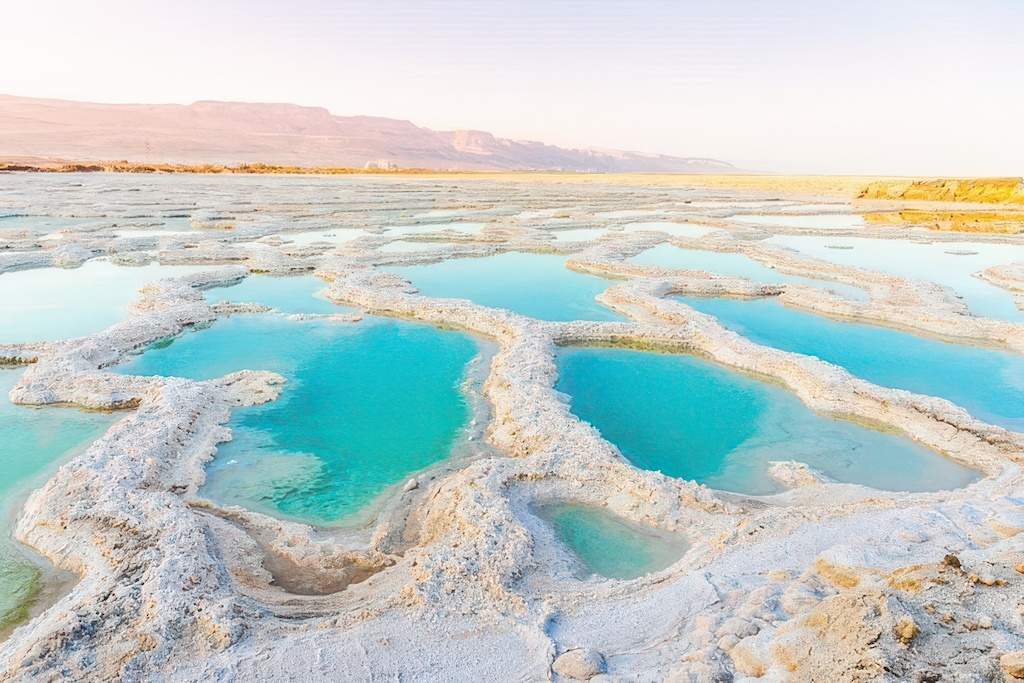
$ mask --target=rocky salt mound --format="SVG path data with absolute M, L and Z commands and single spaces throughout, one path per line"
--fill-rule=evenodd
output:
M 1023 350 L 1022 326 L 973 317 L 941 288 L 807 259 L 760 244 L 758 228 L 734 228 L 712 209 L 699 216 L 721 230 L 697 241 L 649 231 L 557 245 L 536 218 L 497 217 L 483 232 L 435 252 L 385 254 L 376 250 L 388 237 L 296 250 L 275 242 L 254 249 L 240 237 L 165 250 L 175 262 L 242 264 L 146 287 L 125 322 L 84 339 L 0 349 L 3 362 L 29 365 L 11 400 L 32 405 L 61 404 L 124 410 L 125 418 L 30 497 L 18 521 L 17 537 L 81 579 L 67 595 L 0 645 L 3 679 L 246 680 L 411 678 L 461 680 L 991 680 L 1024 675 L 1024 516 L 1023 435 L 981 422 L 947 400 L 876 386 L 817 359 L 757 345 L 667 295 L 778 296 L 784 305 Z M 233 408 L 276 399 L 283 380 L 270 373 L 244 372 L 205 382 L 112 374 L 107 368 L 135 350 L 226 314 L 243 315 L 260 308 L 209 305 L 201 290 L 242 278 L 248 270 L 317 273 L 334 301 L 374 314 L 406 317 L 472 332 L 497 342 L 483 391 L 490 409 L 483 450 L 454 466 L 428 471 L 394 493 L 367 531 L 330 533 L 237 508 L 222 508 L 198 495 L 204 464 L 230 434 L 225 426 Z M 577 419 L 555 389 L 557 347 L 572 344 L 609 344 L 701 354 L 729 367 L 776 380 L 816 411 L 894 429 L 985 475 L 966 489 L 914 494 L 886 492 L 825 481 L 800 463 L 777 463 L 772 472 L 793 487 L 773 497 L 731 495 L 633 467 L 595 429 Z M 459 300 L 429 298 L 377 266 L 519 250 L 573 254 L 569 267 L 614 278 L 600 300 L 629 318 L 629 322 L 545 322 Z M 561 550 L 529 511 L 538 500 L 600 506 L 628 521 L 684 535 L 690 547 L 675 566 L 631 581 L 580 580 L 565 569 Z M 632 265 L 624 259 L 664 240 L 688 247 L 739 251 L 789 273 L 862 285 L 870 300 L 857 303 L 818 289 Z M 568 213 L 579 223 L 632 201 L 598 192 Z M 549 209 L 564 198 L 531 199 L 527 192 L 516 200 L 531 209 Z

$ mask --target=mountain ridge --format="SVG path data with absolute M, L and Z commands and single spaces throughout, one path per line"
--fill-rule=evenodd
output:
M 720 160 L 612 150 L 564 148 L 540 142 L 502 138 L 486 131 L 470 129 L 435 131 L 407 120 L 361 115 L 339 117 L 325 108 L 283 103 L 262 103 L 202 100 L 187 104 L 106 104 L 0 94 L 0 157 L 56 157 L 70 159 L 126 159 L 138 162 L 197 164 L 239 164 L 254 163 L 362 167 L 368 164 L 451 170 L 563 170 L 570 171 L 731 173 L 739 170 Z

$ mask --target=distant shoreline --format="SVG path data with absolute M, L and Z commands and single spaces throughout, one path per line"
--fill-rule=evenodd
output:
M 1024 181 L 1020 178 L 954 178 L 907 176 L 758 174 L 752 173 L 618 172 L 547 170 L 460 170 L 456 169 L 300 166 L 261 163 L 225 164 L 189 164 L 53 159 L 25 157 L 0 158 L 0 173 L 116 173 L 201 175 L 382 176 L 436 178 L 458 178 L 514 182 L 569 183 L 672 187 L 688 186 L 715 187 L 792 195 L 828 195 L 845 199 L 888 204 L 895 203 L 906 207 L 940 204 L 960 207 L 1001 205 L 1012 211 L 1013 216 L 994 216 L 989 218 L 1021 220 L 1019 212 L 1024 204 Z

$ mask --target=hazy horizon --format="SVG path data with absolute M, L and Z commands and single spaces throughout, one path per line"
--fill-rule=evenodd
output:
M 612 2 L 516 3 L 434 1 L 422 3 L 304 0 L 284 6 L 265 0 L 209 4 L 186 0 L 175 6 L 111 0 L 102 13 L 68 0 L 44 0 L 5 9 L 13 30 L 0 45 L 0 92 L 14 95 L 116 103 L 189 103 L 199 100 L 282 102 L 324 107 L 335 114 L 385 116 L 436 129 L 479 129 L 507 138 L 537 140 L 560 146 L 618 149 L 725 160 L 745 169 L 773 172 L 951 175 L 1021 175 L 1024 171 L 1024 94 L 1014 87 L 1024 51 L 1016 33 L 1024 21 L 1024 5 L 987 1 L 966 6 L 955 2 L 851 3 L 829 2 L 733 3 L 724 8 L 689 2 Z

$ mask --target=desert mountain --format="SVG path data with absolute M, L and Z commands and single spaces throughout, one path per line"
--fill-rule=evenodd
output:
M 733 165 L 712 159 L 677 157 L 616 151 L 562 148 L 537 142 L 510 140 L 477 130 L 434 131 L 403 120 L 366 116 L 335 116 L 323 108 L 284 104 L 200 101 L 189 105 L 167 104 L 104 104 L 0 95 L 0 157 L 41 157 L 80 160 L 120 160 L 197 164 L 261 163 L 309 166 L 363 166 L 368 163 L 390 163 L 402 167 L 455 169 L 698 172 L 735 172 Z

